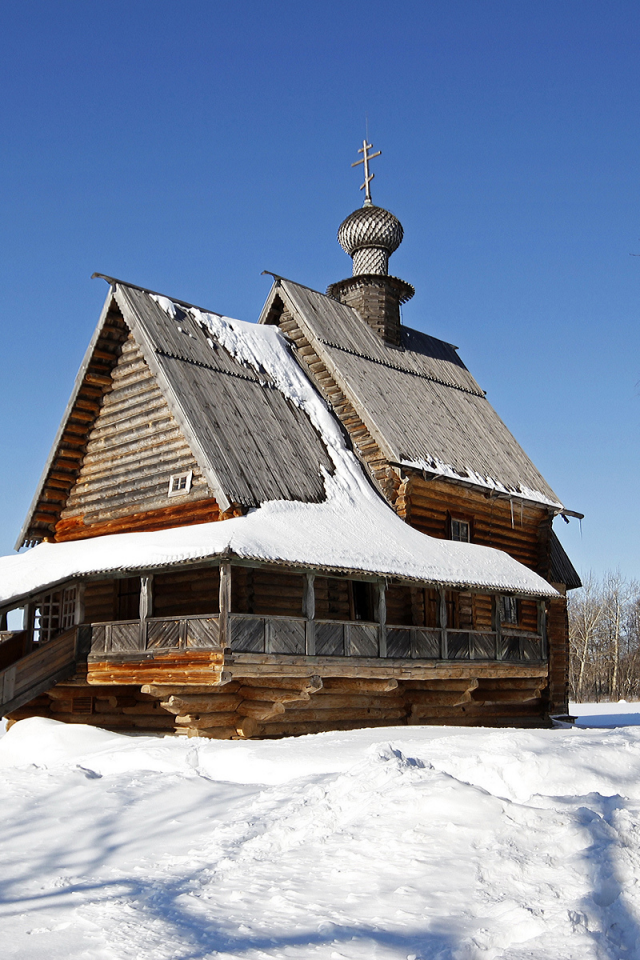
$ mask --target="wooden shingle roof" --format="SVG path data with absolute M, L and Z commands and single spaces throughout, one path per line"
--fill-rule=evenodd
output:
M 261 322 L 271 322 L 273 303 L 279 298 L 292 313 L 310 342 L 391 463 L 411 465 L 440 475 L 561 508 L 561 502 L 485 397 L 480 387 L 450 344 L 403 326 L 401 347 L 385 343 L 352 308 L 328 296 L 282 278 L 277 278 L 263 311 Z

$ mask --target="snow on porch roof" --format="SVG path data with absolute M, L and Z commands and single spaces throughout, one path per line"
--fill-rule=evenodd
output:
M 279 501 L 267 503 L 244 516 L 221 521 L 160 531 L 111 535 L 80 541 L 41 544 L 22 554 L 0 558 L 0 604 L 6 605 L 76 577 L 145 571 L 183 563 L 231 558 L 305 566 L 327 572 L 363 573 L 455 587 L 546 597 L 558 595 L 546 581 L 502 551 L 493 548 L 432 538 L 408 526 L 371 490 L 362 489 L 359 496 L 341 486 L 338 479 L 330 478 L 327 502 L 319 504 Z

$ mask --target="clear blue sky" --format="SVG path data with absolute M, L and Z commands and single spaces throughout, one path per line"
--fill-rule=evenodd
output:
M 28 2 L 2 4 L 1 189 L 0 313 L 3 333 L 0 393 L 0 553 L 12 549 L 106 292 L 106 284 L 88 278 L 97 270 L 248 320 L 256 319 L 269 287 L 265 267 L 321 290 L 350 273 L 350 262 L 334 240 L 338 224 L 361 202 L 359 172 L 350 169 L 368 114 L 370 137 L 383 154 L 376 162 L 373 200 L 400 216 L 406 239 L 392 260 L 392 271 L 416 286 L 416 297 L 405 307 L 405 322 L 455 343 L 496 408 L 567 506 L 586 513 L 581 536 L 577 522 L 555 524 L 579 570 L 615 568 L 640 578 L 638 478 L 640 401 L 639 296 L 640 254 L 640 4 L 635 0 L 424 0 L 420 2 L 182 2 Z

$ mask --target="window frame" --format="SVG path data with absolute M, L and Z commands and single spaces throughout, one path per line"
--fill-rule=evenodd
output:
M 180 473 L 170 475 L 167 496 L 170 497 L 184 496 L 189 494 L 191 490 L 193 474 L 193 470 L 191 470 Z M 175 483 L 179 483 L 184 480 L 184 486 L 175 487 Z
M 520 626 L 521 617 L 520 604 L 518 597 L 511 595 L 500 595 L 499 600 L 499 609 L 500 623 L 508 627 L 516 627 Z M 508 616 L 507 606 L 511 609 L 511 614 Z M 516 619 L 511 619 L 513 615 Z
M 454 542 L 471 543 L 473 538 L 473 523 L 471 517 L 458 514 L 449 514 L 448 523 L 448 539 Z M 462 524 L 466 525 L 467 531 L 467 540 L 454 536 L 454 524 Z

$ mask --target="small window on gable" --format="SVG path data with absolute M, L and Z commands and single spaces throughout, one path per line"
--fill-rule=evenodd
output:
M 502 596 L 500 600 L 500 612 L 501 622 L 506 624 L 517 625 L 519 621 L 518 610 L 518 601 L 516 597 L 510 596 Z
M 175 474 L 171 476 L 169 481 L 168 496 L 170 497 L 184 495 L 190 492 L 193 472 L 189 471 L 181 474 Z
M 453 541 L 464 542 L 470 542 L 470 523 L 467 521 L 451 518 L 451 538 Z

